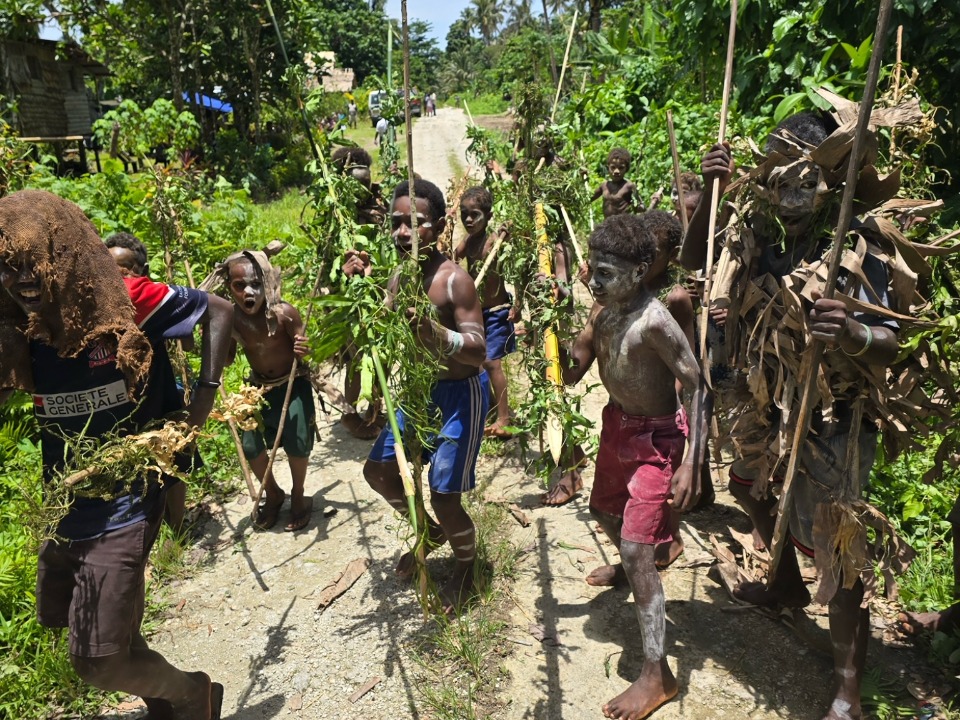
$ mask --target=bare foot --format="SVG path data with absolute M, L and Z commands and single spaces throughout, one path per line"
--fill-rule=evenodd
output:
M 621 562 L 614 565 L 604 565 L 596 568 L 590 572 L 586 578 L 587 584 L 598 587 L 624 587 L 627 583 L 627 577 Z
M 341 418 L 341 422 L 343 426 L 353 437 L 366 440 L 375 439 L 379 434 L 384 424 L 379 416 L 369 420 L 355 412 L 344 414 Z
M 752 532 L 753 543 L 754 549 L 758 552 L 763 552 L 767 549 L 764 541 L 758 531 L 755 528 Z
M 575 498 L 583 488 L 583 483 L 580 473 L 576 470 L 572 470 L 561 477 L 557 484 L 552 487 L 549 491 L 541 496 L 541 504 L 555 507 L 565 505 Z
M 859 699 L 853 704 L 840 698 L 836 698 L 822 720 L 861 720 L 862 714 Z
M 440 597 L 443 604 L 443 611 L 447 616 L 452 617 L 459 615 L 464 606 L 474 594 L 474 562 L 466 563 L 457 562 L 454 574 L 439 592 Z
M 213 683 L 207 674 L 202 672 L 191 672 L 185 674 L 196 683 L 196 689 L 192 696 L 181 703 L 174 703 L 173 708 L 176 717 L 182 720 L 220 720 L 223 695 L 223 686 L 219 683 Z
M 738 585 L 734 590 L 735 597 L 750 604 L 765 607 L 775 608 L 779 607 L 802 608 L 810 604 L 811 600 L 810 594 L 804 585 L 789 588 L 771 588 L 760 582 L 749 582 Z
M 259 530 L 269 530 L 276 524 L 279 516 L 279 512 L 285 500 L 286 495 L 282 490 L 277 494 L 272 494 L 271 491 L 267 490 L 264 498 L 258 507 L 255 518 L 253 523 L 255 528 Z
M 684 548 L 683 542 L 678 534 L 675 539 L 669 542 L 660 544 L 656 547 L 655 554 L 655 564 L 658 569 L 666 569 L 676 561 L 683 552 Z
M 398 578 L 406 580 L 413 577 L 416 564 L 415 552 L 411 550 L 402 554 L 396 567 L 395 572 Z M 447 540 L 441 528 L 430 525 L 430 537 L 424 546 L 424 558 L 428 555 L 436 548 L 443 544 Z
M 507 430 L 506 425 L 498 421 L 484 428 L 484 436 L 499 439 L 509 439 L 513 437 L 513 433 Z
M 645 665 L 640 677 L 623 692 L 603 706 L 604 717 L 622 720 L 640 720 L 647 717 L 662 705 L 675 697 L 678 692 L 677 681 L 664 660 L 659 664 Z

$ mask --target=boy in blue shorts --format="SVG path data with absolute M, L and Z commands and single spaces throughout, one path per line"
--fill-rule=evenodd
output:
M 480 294 L 486 341 L 486 360 L 483 366 L 490 378 L 496 410 L 496 420 L 485 428 L 485 435 L 498 438 L 509 438 L 510 411 L 507 387 L 507 379 L 502 366 L 502 358 L 516 350 L 515 322 L 520 313 L 507 289 L 495 258 L 477 289 Z M 481 185 L 466 189 L 461 199 L 461 220 L 468 235 L 454 251 L 454 263 L 466 257 L 468 273 L 475 279 L 492 249 L 499 234 L 507 231 L 503 228 L 497 233 L 489 234 L 487 229 L 492 216 L 492 194 Z
M 408 182 L 403 182 L 395 189 L 390 215 L 393 241 L 403 257 L 412 253 L 411 215 L 416 213 L 419 242 L 419 260 L 423 287 L 436 310 L 436 320 L 426 317 L 410 317 L 419 342 L 415 352 L 432 354 L 441 358 L 441 368 L 430 398 L 441 414 L 441 430 L 424 450 L 424 460 L 431 464 L 428 476 L 436 521 L 427 516 L 429 535 L 426 551 L 449 541 L 456 562 L 454 574 L 439 592 L 447 613 L 456 612 L 473 591 L 476 538 L 475 525 L 461 503 L 461 494 L 475 487 L 475 466 L 483 434 L 484 419 L 489 406 L 489 379 L 481 367 L 487 358 L 481 304 L 471 276 L 437 249 L 437 241 L 444 229 L 446 208 L 442 192 L 431 182 L 415 180 L 415 206 L 410 202 Z M 388 424 L 379 436 L 364 467 L 364 479 L 402 515 L 408 514 L 391 428 Z M 349 251 L 343 269 L 346 275 L 362 274 L 370 261 L 355 251 Z M 399 576 L 410 577 L 414 569 L 414 557 L 409 551 L 402 556 L 396 569 Z M 388 303 L 397 294 L 397 276 L 388 285 Z M 404 416 L 397 417 L 403 427 Z

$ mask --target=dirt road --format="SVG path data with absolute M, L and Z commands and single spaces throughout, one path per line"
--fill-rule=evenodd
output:
M 275 530 L 254 534 L 249 522 L 250 502 L 242 496 L 226 504 L 204 528 L 198 551 L 207 557 L 193 577 L 169 589 L 166 617 L 155 629 L 151 642 L 178 665 L 207 671 L 226 686 L 223 717 L 244 720 L 277 718 L 390 720 L 437 717 L 423 704 L 421 688 L 426 679 L 413 657 L 423 621 L 412 590 L 393 573 L 406 531 L 387 506 L 364 482 L 360 470 L 371 443 L 350 438 L 333 418 L 321 419 L 322 439 L 313 451 L 306 489 L 314 499 L 314 514 L 306 531 L 285 534 L 288 504 Z M 499 720 L 575 720 L 601 717 L 600 707 L 637 676 L 642 656 L 640 634 L 628 591 L 591 589 L 583 580 L 588 571 L 612 556 L 611 547 L 596 533 L 587 510 L 586 493 L 562 509 L 536 507 L 540 488 L 510 453 L 484 453 L 478 473 L 486 497 L 501 497 L 524 506 L 533 523 L 528 527 L 513 526 L 513 543 L 522 549 L 518 579 L 510 593 L 503 665 L 509 674 L 498 689 L 500 706 L 491 716 Z M 826 702 L 831 671 L 828 657 L 811 648 L 824 640 L 822 615 L 801 616 L 794 621 L 812 642 L 803 642 L 780 622 L 734 605 L 708 572 L 712 561 L 707 545 L 711 532 L 725 537 L 730 524 L 746 532 L 745 519 L 723 491 L 716 507 L 689 518 L 685 524 L 686 554 L 662 575 L 668 598 L 668 655 L 682 687 L 679 698 L 656 713 L 656 719 L 784 718 L 815 719 Z M 414 133 L 417 171 L 443 188 L 465 168 L 462 112 L 443 108 L 436 117 L 419 120 Z M 354 559 L 370 564 L 354 585 L 325 610 L 318 608 L 321 594 Z M 884 648 L 882 663 L 889 668 L 917 662 L 913 654 Z M 606 398 L 601 387 L 589 396 L 585 413 L 596 422 Z M 443 550 L 431 557 L 430 570 L 441 578 L 449 571 L 448 556 Z M 277 460 L 280 485 L 290 487 L 283 454 Z M 355 691 L 379 678 L 374 688 L 353 703 L 349 698 Z M 878 661 L 878 642 L 870 661 Z

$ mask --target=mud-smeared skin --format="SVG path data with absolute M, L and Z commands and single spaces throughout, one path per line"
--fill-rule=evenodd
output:
M 654 561 L 655 546 L 623 541 L 621 547 L 621 558 L 632 589 L 643 642 L 644 662 L 639 678 L 626 690 L 603 706 L 604 717 L 624 720 L 640 720 L 677 695 L 678 689 L 677 682 L 666 661 L 664 653 L 665 627 L 665 601 L 663 589 Z

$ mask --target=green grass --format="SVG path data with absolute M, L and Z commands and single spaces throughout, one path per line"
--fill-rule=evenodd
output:
M 507 625 L 506 596 L 505 589 L 516 578 L 518 550 L 509 538 L 507 513 L 502 507 L 481 501 L 482 493 L 479 489 L 463 500 L 477 528 L 476 600 L 458 620 L 451 621 L 443 616 L 435 616 L 434 622 L 417 637 L 413 657 L 427 677 L 419 686 L 422 703 L 432 711 L 430 717 L 453 720 L 472 720 L 489 716 L 489 712 L 501 701 L 497 691 L 498 682 L 506 676 L 499 660 L 507 654 L 504 632 Z
M 510 105 L 509 101 L 503 99 L 502 95 L 498 93 L 487 93 L 480 95 L 475 95 L 471 97 L 464 97 L 471 114 L 475 117 L 482 115 L 495 115 L 504 113 Z M 447 104 L 449 106 L 455 106 L 455 99 L 450 99 Z

